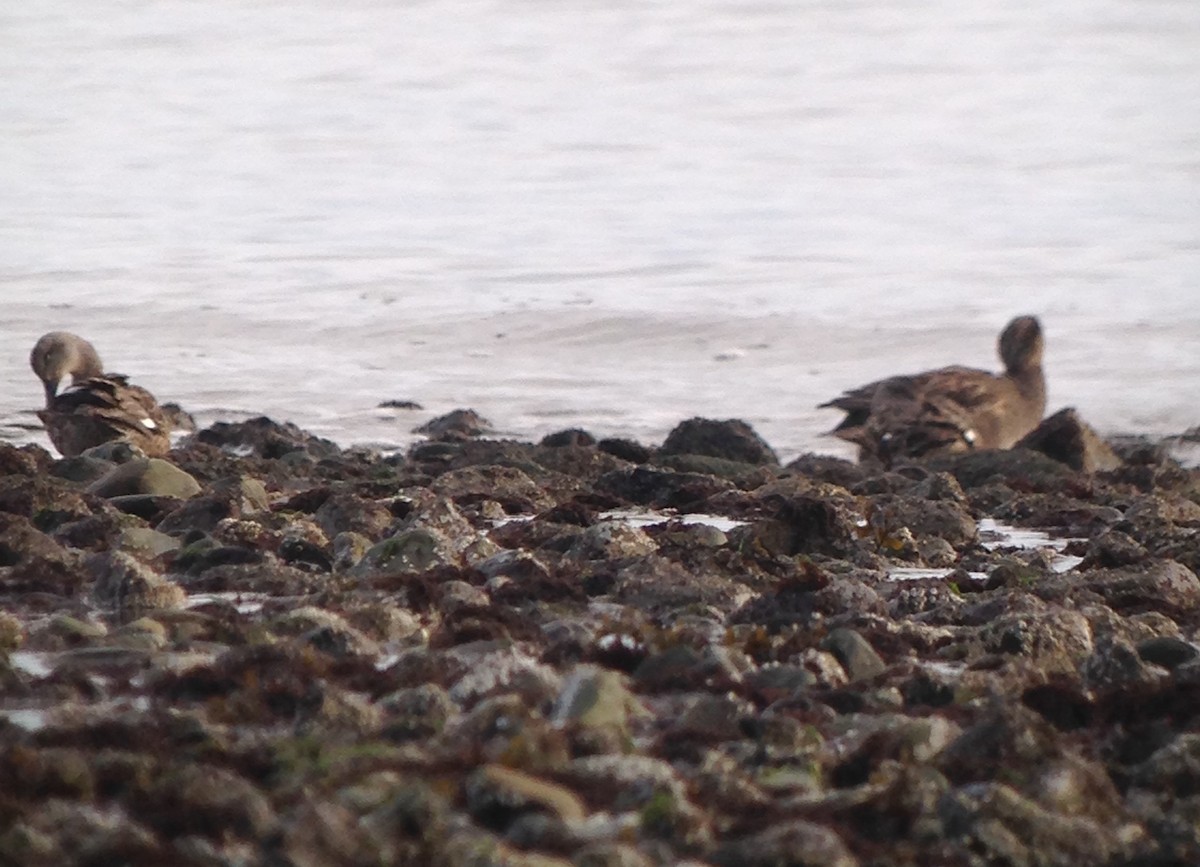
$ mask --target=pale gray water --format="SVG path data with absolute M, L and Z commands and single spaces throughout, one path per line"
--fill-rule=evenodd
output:
M 506 432 L 533 437 L 567 425 L 654 441 L 691 414 L 746 417 L 786 456 L 839 445 L 818 435 L 839 417 L 813 404 L 873 377 L 953 362 L 995 367 L 994 336 L 1011 314 L 1038 312 L 1047 330 L 1051 407 L 1073 404 L 1104 431 L 1176 432 L 1200 423 L 1200 5 L 1191 0 L 748 2 L 330 2 L 326 0 L 84 3 L 50 0 L 0 9 L 0 437 L 42 441 L 24 411 L 41 400 L 26 354 L 40 332 L 65 327 L 94 339 L 108 365 L 210 420 L 265 411 L 346 442 L 404 443 L 413 424 L 456 406 L 473 406 Z M 425 413 L 390 413 L 373 408 L 388 397 L 419 400 Z

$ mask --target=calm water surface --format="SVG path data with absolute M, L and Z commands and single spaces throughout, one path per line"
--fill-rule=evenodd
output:
M 1101 430 L 1174 433 L 1200 423 L 1200 9 L 1194 0 L 747 2 L 327 2 L 41 2 L 0 9 L 0 437 L 44 442 L 29 411 L 41 398 L 26 355 L 40 332 L 64 327 L 90 336 L 109 365 L 210 420 L 268 412 L 345 442 L 404 444 L 419 421 L 457 406 L 474 406 L 503 432 L 532 437 L 569 425 L 656 441 L 678 420 L 696 414 L 749 419 L 785 455 L 840 447 L 819 435 L 839 417 L 813 405 L 868 378 L 953 362 L 995 367 L 994 336 L 1012 314 L 1039 313 L 1047 330 L 1051 409 L 1074 404 Z M 423 412 L 376 410 L 389 397 L 417 400 Z

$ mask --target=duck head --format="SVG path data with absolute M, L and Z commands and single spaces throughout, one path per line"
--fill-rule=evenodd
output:
M 104 373 L 100 359 L 94 347 L 86 340 L 72 333 L 57 331 L 45 334 L 38 340 L 30 354 L 30 364 L 36 375 L 42 380 L 45 390 L 47 405 L 51 403 L 65 380 L 70 377 L 72 384 Z
M 1044 347 L 1042 330 L 1038 319 L 1033 316 L 1022 316 L 1014 319 L 1006 326 L 999 338 L 999 354 L 1008 373 L 1012 374 L 1041 367 Z

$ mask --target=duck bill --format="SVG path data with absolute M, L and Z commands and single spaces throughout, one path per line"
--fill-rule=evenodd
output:
M 51 404 L 57 395 L 61 381 L 51 380 L 46 380 L 44 384 L 47 405 Z

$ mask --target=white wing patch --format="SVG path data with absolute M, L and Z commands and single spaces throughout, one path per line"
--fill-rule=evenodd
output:
M 148 417 L 140 419 L 140 424 L 150 430 L 157 430 L 158 426 L 153 420 Z

